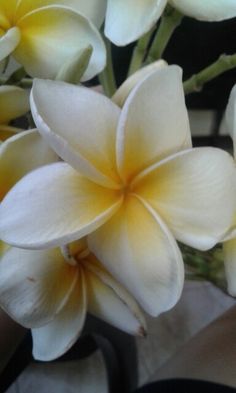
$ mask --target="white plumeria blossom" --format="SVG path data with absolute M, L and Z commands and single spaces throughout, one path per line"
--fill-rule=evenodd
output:
M 38 249 L 63 245 L 87 235 L 89 248 L 119 282 L 123 284 L 149 314 L 156 315 L 171 308 L 180 297 L 183 285 L 184 273 L 182 257 L 175 239 L 202 250 L 210 249 L 223 237 L 231 225 L 234 208 L 234 199 L 232 181 L 234 174 L 234 162 L 229 154 L 217 148 L 192 148 L 188 117 L 184 99 L 181 68 L 174 66 L 166 66 L 155 71 L 142 80 L 130 93 L 122 109 L 106 97 L 90 89 L 52 81 L 35 80 L 31 98 L 31 107 L 35 122 L 42 136 L 64 161 L 45 166 L 30 173 L 14 186 L 4 199 L 0 207 L 0 237 L 8 243 L 21 248 Z
M 112 42 L 119 46 L 126 45 L 136 40 L 149 31 L 155 24 L 164 11 L 165 7 L 168 3 L 185 15 L 204 21 L 220 21 L 226 19 L 232 18 L 236 16 L 236 4 L 235 0 L 144 0 L 108 0 L 105 27 L 105 34 Z
M 96 0 L 87 1 L 81 0 L 2 0 L 0 6 L 0 61 L 11 55 L 22 65 L 30 76 L 34 77 L 36 76 L 44 78 L 55 78 L 59 71 L 70 58 L 72 60 L 81 52 L 91 44 L 93 51 L 88 67 L 83 76 L 83 80 L 90 79 L 104 68 L 106 61 L 106 50 L 102 39 L 97 29 L 101 24 L 104 18 L 106 2 L 105 0 L 99 0 L 99 6 Z
M 47 145 L 35 128 L 34 130 L 24 131 L 9 138 L 0 145 L 0 204 L 4 197 L 15 183 L 21 179 L 25 175 L 37 167 L 57 161 L 57 154 Z M 0 258 L 9 247 L 4 242 L 0 240 Z M 4 132 L 0 132 L 1 137 L 9 137 L 8 133 L 5 129 Z
M 145 321 L 137 304 L 129 294 L 102 266 L 93 254 L 89 252 L 86 240 L 84 238 L 68 246 L 65 258 L 59 248 L 47 250 L 35 251 L 12 248 L 5 252 L 0 264 L 0 304 L 10 316 L 25 327 L 32 328 L 33 346 L 33 354 L 36 359 L 47 361 L 55 359 L 65 353 L 77 340 L 82 330 L 85 320 L 87 310 L 96 316 L 131 334 L 145 335 Z
M 12 120 L 23 115 L 29 111 L 29 96 L 28 92 L 18 87 L 5 85 L 0 87 L 0 141 L 4 140 L 18 131 L 18 129 L 7 124 Z
M 235 205 L 234 220 L 232 226 L 232 230 L 227 235 L 223 244 L 223 249 L 225 268 L 226 276 L 228 287 L 228 291 L 232 296 L 236 296 L 236 197 L 235 200 Z M 230 96 L 228 104 L 226 110 L 226 123 L 229 133 L 232 138 L 234 147 L 234 157 L 236 160 L 236 84 L 232 90 Z M 234 182 L 235 188 L 234 195 L 236 195 L 236 169 L 235 172 Z

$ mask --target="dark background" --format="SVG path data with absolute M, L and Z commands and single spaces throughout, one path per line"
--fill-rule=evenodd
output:
M 216 60 L 222 53 L 231 54 L 236 53 L 236 18 L 230 20 L 219 22 L 203 22 L 197 21 L 191 18 L 185 17 L 182 22 L 173 35 L 165 52 L 163 58 L 170 64 L 178 64 L 184 69 L 184 80 L 188 79 L 192 74 L 196 73 Z M 200 108 L 222 110 L 226 106 L 231 89 L 236 82 L 236 69 L 228 71 L 216 79 L 206 85 L 200 93 L 192 93 L 186 97 L 188 108 Z M 120 84 L 125 78 L 133 46 L 133 44 L 123 48 L 118 48 L 113 46 L 113 52 L 115 69 L 118 84 Z

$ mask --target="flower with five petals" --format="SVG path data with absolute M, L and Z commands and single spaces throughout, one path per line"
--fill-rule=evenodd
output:
M 79 336 L 84 324 L 87 310 L 94 315 L 131 334 L 141 335 L 145 334 L 145 321 L 137 304 L 129 294 L 102 266 L 93 254 L 88 249 L 86 237 L 67 246 L 63 253 L 59 248 L 37 251 L 19 249 L 14 247 L 7 250 L 1 259 L 0 268 L 0 304 L 12 318 L 24 326 L 32 329 L 33 347 L 33 354 L 36 359 L 47 361 L 55 359 L 65 353 L 75 342 Z
M 89 248 L 106 267 L 129 291 L 150 315 L 157 315 L 173 306 L 181 294 L 184 276 L 182 257 L 175 239 L 198 249 L 205 250 L 215 245 L 225 234 L 231 224 L 234 208 L 234 200 L 232 180 L 234 176 L 234 165 L 232 157 L 228 153 L 216 148 L 192 148 L 187 111 L 185 107 L 180 68 L 176 66 L 166 66 L 151 73 L 132 90 L 121 109 L 106 97 L 89 89 L 59 82 L 36 80 L 32 89 L 31 106 L 34 119 L 41 134 L 64 161 L 42 167 L 30 173 L 14 186 L 4 199 L 0 207 L 0 236 L 4 241 L 19 247 L 35 249 L 63 245 L 87 235 Z
M 103 20 L 105 9 L 105 0 L 99 0 L 99 7 L 96 0 L 85 2 L 81 0 L 1 0 L 0 7 L 0 61 L 11 54 L 25 69 L 30 76 L 54 79 L 64 65 L 69 60 L 73 61 L 81 51 L 91 45 L 93 49 L 93 52 L 88 67 L 83 76 L 83 80 L 90 79 L 104 68 L 106 60 L 106 56 L 105 47 L 101 37 L 94 23 L 99 27 Z

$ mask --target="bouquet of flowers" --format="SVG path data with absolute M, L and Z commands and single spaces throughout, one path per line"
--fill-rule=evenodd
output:
M 222 55 L 218 60 L 182 83 L 182 69 L 177 65 L 167 64 L 163 54 L 173 33 L 185 16 L 207 21 L 219 21 L 236 17 L 236 0 L 154 0 L 148 1 L 122 0 L 0 0 L 0 140 L 0 259 L 0 305 L 15 321 L 32 330 L 34 358 L 41 360 L 52 360 L 64 354 L 75 342 L 82 331 L 87 311 L 131 334 L 144 335 L 146 331 L 144 312 L 155 317 L 173 307 L 180 298 L 184 281 L 184 270 L 189 277 L 208 279 L 236 296 L 236 233 L 235 160 L 228 152 L 212 147 L 193 148 L 185 97 L 225 71 L 236 67 L 236 55 Z M 134 42 L 132 55 L 127 75 L 121 85 L 117 87 L 111 45 L 125 46 Z M 231 93 L 226 113 L 228 131 L 236 144 L 236 86 Z M 14 121 L 21 116 L 21 122 Z M 227 290 L 224 282 L 226 276 Z

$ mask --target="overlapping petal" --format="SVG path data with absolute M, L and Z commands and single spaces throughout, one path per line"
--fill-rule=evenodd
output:
M 161 15 L 168 0 L 118 0 L 108 0 L 106 17 L 105 28 L 105 34 L 112 42 L 119 46 L 126 45 L 136 40 L 151 29 Z
M 11 25 L 14 19 L 14 16 L 17 4 L 20 1 L 16 0 L 9 0 L 5 1 L 1 1 L 0 4 L 0 28 L 6 29 L 10 28 Z
M 93 48 L 93 52 L 87 69 L 82 80 L 90 79 L 104 68 L 106 60 L 106 56 L 105 47 L 100 35 L 92 23 L 84 16 L 75 12 L 69 8 L 61 6 L 52 5 L 37 9 L 27 14 L 18 21 L 17 25 L 21 33 L 21 39 L 19 44 L 14 52 L 14 56 L 18 62 L 22 64 L 30 75 L 40 77 L 53 79 L 64 64 L 70 58 L 72 59 L 78 52 L 78 50 L 86 48 L 91 44 Z
M 156 315 L 171 308 L 178 300 L 182 290 L 183 282 L 183 264 L 181 255 L 177 245 L 174 239 L 164 223 L 156 213 L 149 206 L 148 208 L 134 196 L 129 196 L 119 211 L 104 225 L 96 231 L 89 235 L 89 247 L 113 275 L 117 279 L 123 284 L 138 301 L 145 310 L 152 315 Z
M 54 162 L 58 159 L 55 152 L 51 150 L 36 130 L 29 130 L 16 135 L 10 138 L 0 145 L 0 202 L 6 194 L 17 181 L 21 179 L 24 175 L 40 166 Z
M 87 308 L 87 304 L 85 280 L 83 276 L 83 272 L 79 270 L 78 274 L 79 276 L 75 285 L 66 303 L 58 315 L 48 324 L 39 328 L 32 329 L 33 345 L 33 355 L 35 359 L 43 361 L 50 361 L 55 359 L 62 355 L 71 348 L 81 333 L 85 320 Z M 63 275 L 62 275 L 60 280 L 64 280 Z
M 0 34 L 0 61 L 1 61 L 11 54 L 16 48 L 18 45 L 21 39 L 21 33 L 18 27 L 12 27 L 3 35 L 1 36 Z
M 106 189 L 81 176 L 66 163 L 54 163 L 56 164 L 47 165 L 34 171 L 27 175 L 12 188 L 0 205 L 0 223 L 1 239 L 12 245 L 28 248 L 44 248 L 64 244 L 77 239 L 87 234 L 101 225 L 113 215 L 119 207 L 122 202 L 122 197 L 118 191 Z
M 116 129 L 120 112 L 119 108 L 104 96 L 88 89 L 59 82 L 36 80 L 33 87 L 31 99 L 31 107 L 35 122 L 42 135 L 57 153 L 60 156 L 82 174 L 100 184 L 110 187 L 116 187 L 119 180 L 117 173 L 115 151 Z M 54 115 L 56 110 L 57 116 Z
M 236 296 L 236 238 L 233 239 L 225 242 L 224 241 L 223 246 L 224 260 L 226 277 L 227 281 L 228 288 L 228 292 L 233 296 Z
M 117 163 L 121 176 L 127 180 L 131 178 L 141 170 L 159 160 L 175 152 L 191 147 L 191 138 L 187 111 L 184 100 L 184 96 L 181 77 L 182 73 L 180 68 L 176 66 L 168 66 L 160 69 L 153 73 L 143 80 L 133 90 L 126 101 L 121 114 L 118 127 L 117 140 Z
M 171 5 L 172 5 L 184 14 L 197 19 L 205 21 L 219 21 L 235 17 L 236 15 L 236 5 L 235 0 L 190 0 L 192 1 L 186 0 L 168 0 Z
M 66 263 L 59 250 L 33 251 L 11 248 L 1 257 L 0 270 L 0 304 L 7 312 L 13 318 L 22 325 L 28 327 L 36 327 L 41 326 L 49 322 L 57 314 L 58 314 L 66 302 L 76 283 L 75 268 Z
M 0 124 L 7 124 L 11 120 L 23 115 L 29 110 L 29 95 L 27 91 L 18 87 L 14 86 L 9 86 L 5 85 L 0 87 Z
M 133 184 L 133 190 L 147 200 L 160 215 L 167 224 L 176 238 L 184 243 L 201 250 L 209 249 L 221 240 L 232 224 L 234 209 L 234 191 L 235 187 L 233 182 L 235 170 L 234 164 L 231 156 L 222 150 L 213 148 L 198 148 L 181 152 L 168 158 L 148 169 L 138 176 Z
M 85 260 L 87 292 L 88 292 L 88 310 L 93 314 L 120 329 L 129 333 L 137 335 L 145 335 L 145 321 L 141 312 L 137 304 L 128 292 L 99 264 L 94 255 L 90 254 L 87 261 Z
M 90 20 L 98 27 L 100 27 L 103 21 L 105 16 L 106 4 L 106 0 L 88 0 L 90 1 L 84 0 L 33 0 L 35 1 L 29 0 L 21 0 L 18 5 L 16 14 L 17 18 L 21 18 L 24 15 L 35 9 L 54 4 L 61 5 L 72 8 L 72 9 L 85 16 Z
M 167 63 L 163 60 L 159 60 L 155 62 L 140 69 L 133 74 L 125 80 L 115 93 L 112 98 L 112 101 L 116 103 L 119 107 L 123 106 L 125 101 L 132 90 L 140 81 L 153 72 L 166 66 L 167 66 Z

